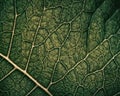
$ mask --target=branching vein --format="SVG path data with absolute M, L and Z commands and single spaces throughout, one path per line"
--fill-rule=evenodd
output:
M 0 56 L 6 60 L 12 65 L 15 67 L 13 68 L 15 68 L 24 74 L 31 80 L 38 86 L 43 90 L 50 96 L 54 96 L 47 90 L 49 89 L 46 88 L 42 85 L 36 80 L 28 73 L 24 70 L 22 69 L 18 66 L 16 65 L 18 64 L 16 64 L 6 56 L 0 53 Z

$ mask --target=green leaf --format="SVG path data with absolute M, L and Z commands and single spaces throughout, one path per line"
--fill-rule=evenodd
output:
M 119 96 L 120 94 L 120 6 L 119 8 L 120 2 L 119 0 L 0 0 L 0 96 Z

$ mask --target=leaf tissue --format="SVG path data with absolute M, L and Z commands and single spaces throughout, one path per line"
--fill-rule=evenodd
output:
M 120 96 L 120 0 L 0 0 L 0 96 Z

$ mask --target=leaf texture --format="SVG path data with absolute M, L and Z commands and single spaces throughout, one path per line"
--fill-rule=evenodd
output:
M 120 96 L 120 5 L 120 0 L 0 0 L 0 96 Z

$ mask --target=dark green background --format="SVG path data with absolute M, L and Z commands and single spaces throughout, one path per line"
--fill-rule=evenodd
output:
M 22 69 L 25 70 L 28 63 L 27 71 L 31 76 L 46 88 L 50 91 L 53 96 L 120 96 L 120 0 L 0 0 L 0 54 L 7 56 L 10 49 L 9 59 Z M 0 57 L 0 96 L 25 96 L 36 84 L 31 80 L 24 74 L 17 69 L 10 74 L 9 73 L 14 67 L 4 58 Z M 31 92 L 29 96 L 47 96 L 48 94 L 40 88 L 38 87 Z M 7 74 L 9 74 L 6 78 L 2 80 Z M 13 31 L 14 32 L 13 39 L 12 37 Z M 11 48 L 9 47 L 11 43 Z M 34 47 L 31 46 L 34 45 Z

